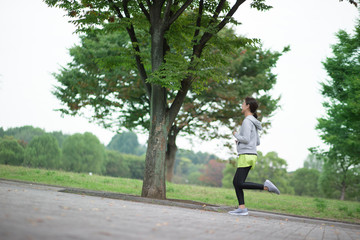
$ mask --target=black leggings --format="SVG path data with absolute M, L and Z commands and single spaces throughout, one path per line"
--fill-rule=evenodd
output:
M 251 167 L 245 167 L 243 168 L 237 168 L 237 170 L 233 179 L 233 183 L 236 193 L 239 204 L 240 205 L 241 205 L 245 204 L 244 200 L 244 196 L 243 189 L 254 189 L 263 190 L 265 185 L 256 183 L 249 182 L 245 182 L 246 179 Z

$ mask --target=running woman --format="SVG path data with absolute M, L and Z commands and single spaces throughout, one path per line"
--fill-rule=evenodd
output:
M 248 210 L 245 206 L 244 196 L 243 189 L 251 189 L 264 190 L 278 194 L 281 192 L 278 189 L 271 181 L 267 180 L 262 184 L 254 183 L 245 181 L 250 170 L 254 168 L 257 158 L 257 146 L 260 145 L 260 139 L 258 133 L 259 130 L 262 130 L 261 124 L 257 117 L 256 111 L 258 107 L 258 103 L 255 99 L 251 97 L 247 97 L 244 101 L 242 105 L 242 113 L 245 117 L 239 132 L 234 131 L 233 134 L 236 139 L 237 151 L 238 155 L 237 164 L 237 170 L 233 179 L 233 183 L 238 201 L 239 206 L 236 210 L 228 212 L 229 214 L 236 215 L 248 215 Z

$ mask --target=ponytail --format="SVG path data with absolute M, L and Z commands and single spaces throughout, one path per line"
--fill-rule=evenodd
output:
M 250 97 L 246 97 L 245 100 L 246 105 L 249 105 L 250 106 L 250 110 L 252 114 L 253 112 L 253 115 L 257 120 L 258 116 L 256 112 L 257 108 L 258 108 L 258 104 L 255 98 Z

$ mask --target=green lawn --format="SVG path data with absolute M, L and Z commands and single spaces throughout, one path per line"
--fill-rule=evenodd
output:
M 281 213 L 311 217 L 337 220 L 356 223 L 360 223 L 360 202 L 342 201 L 338 200 L 317 198 L 288 195 L 284 194 L 280 195 L 271 194 L 266 192 L 252 191 L 245 191 L 245 200 L 248 208 L 253 209 Z M 74 173 L 51 170 L 37 169 L 4 165 L 0 165 L 0 178 L 19 180 L 69 187 L 80 188 L 104 191 L 137 195 L 141 195 L 142 181 L 132 179 L 118 178 L 84 174 L 85 173 Z M 197 201 L 209 204 L 232 206 L 236 206 L 237 202 L 234 190 L 232 189 L 207 187 L 167 183 L 167 198 Z

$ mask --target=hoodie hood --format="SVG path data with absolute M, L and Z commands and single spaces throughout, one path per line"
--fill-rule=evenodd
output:
M 257 130 L 262 130 L 261 122 L 258 120 L 252 115 L 249 116 L 245 118 L 249 119 L 249 120 L 254 124 Z

